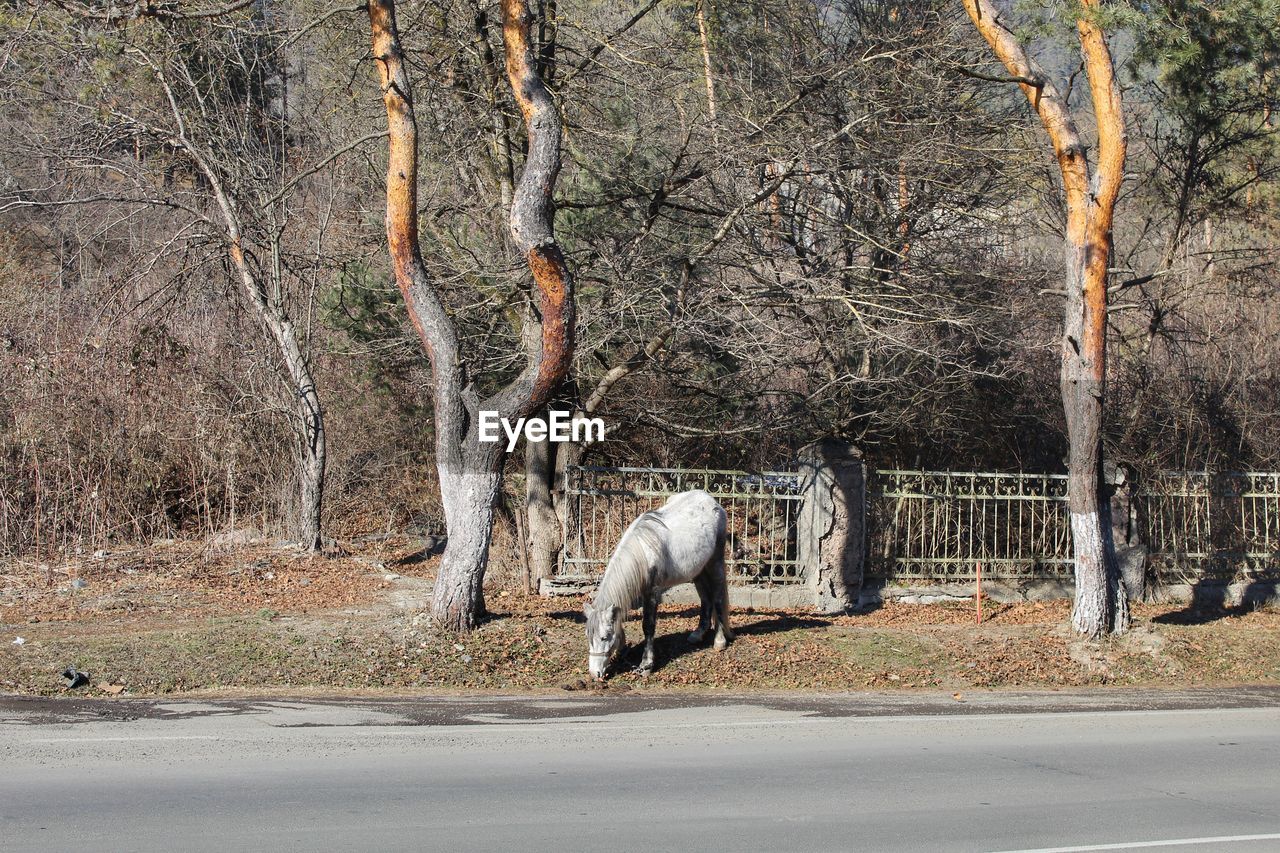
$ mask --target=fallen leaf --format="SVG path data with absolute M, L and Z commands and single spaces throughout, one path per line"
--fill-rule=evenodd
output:
M 98 689 L 109 695 L 116 696 L 120 695 L 125 689 L 125 685 L 111 684 L 107 682 L 103 682 L 98 685 Z

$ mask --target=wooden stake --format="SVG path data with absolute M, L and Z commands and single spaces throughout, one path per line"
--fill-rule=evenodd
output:
M 976 623 L 981 625 L 982 619 L 982 606 L 981 601 L 982 595 L 981 591 L 982 571 L 982 562 L 977 563 L 977 579 L 975 599 L 976 599 Z
M 531 579 L 527 545 L 525 537 L 525 525 L 524 520 L 525 512 L 524 508 L 517 508 L 514 514 L 516 522 L 522 571 L 523 588 L 526 595 L 531 594 Z

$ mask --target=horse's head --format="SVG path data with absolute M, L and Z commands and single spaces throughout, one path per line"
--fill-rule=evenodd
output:
M 588 665 L 590 676 L 601 681 L 605 678 L 610 662 L 625 646 L 625 635 L 623 627 L 623 613 L 616 604 L 597 609 L 589 603 L 584 606 L 584 612 L 587 618 L 586 632 L 589 653 Z

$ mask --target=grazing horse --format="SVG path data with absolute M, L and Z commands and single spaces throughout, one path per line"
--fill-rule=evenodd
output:
M 658 605 L 664 591 L 681 583 L 694 582 L 701 602 L 699 627 L 688 636 L 691 643 L 700 643 L 710 627 L 716 627 L 715 650 L 722 650 L 733 637 L 728 621 L 727 589 L 724 556 L 727 518 L 724 510 L 712 496 L 701 489 L 675 494 L 660 508 L 640 515 L 626 530 L 611 556 L 593 602 L 584 605 L 589 652 L 589 670 L 592 678 L 604 679 L 611 660 L 626 647 L 623 623 L 629 610 L 642 604 L 645 647 L 639 670 L 644 675 L 652 671 Z

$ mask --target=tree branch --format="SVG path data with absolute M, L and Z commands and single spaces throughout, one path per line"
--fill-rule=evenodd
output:
M 259 204 L 261 208 L 266 208 L 278 201 L 295 187 L 297 183 L 309 176 L 318 172 L 335 160 L 365 143 L 377 139 L 387 138 L 388 131 L 381 131 L 363 136 L 334 151 L 328 156 L 319 161 L 311 167 L 295 175 L 274 195 Z
M 758 192 L 750 199 L 726 214 L 710 239 L 683 260 L 676 298 L 677 305 L 683 304 L 689 281 L 696 266 L 726 238 L 732 226 L 745 211 L 773 195 L 794 173 L 796 166 L 794 162 L 772 182 Z M 614 386 L 620 381 L 643 366 L 657 354 L 675 331 L 676 325 L 674 318 L 653 335 L 646 343 L 623 362 L 609 369 L 597 384 L 583 405 L 583 411 L 589 415 L 594 413 Z
M 607 36 L 597 45 L 588 52 L 563 78 L 562 85 L 570 80 L 592 63 L 601 53 L 611 45 L 614 40 L 632 28 L 659 4 L 662 0 L 649 0 L 649 2 L 635 13 L 619 28 Z
M 486 402 L 507 417 L 524 417 L 543 406 L 571 369 L 576 319 L 572 276 L 554 234 L 554 190 L 560 167 L 561 124 L 558 110 L 538 71 L 530 33 L 533 17 L 525 0 L 502 0 L 503 28 L 507 75 L 527 128 L 527 157 L 515 189 L 509 217 L 510 232 L 517 247 L 524 253 L 537 290 L 538 322 L 527 329 L 525 337 L 531 359 L 520 376 Z
M 460 463 L 460 447 L 469 425 L 466 410 L 475 408 L 467 394 L 465 365 L 460 354 L 456 329 L 422 261 L 418 225 L 418 163 L 417 126 L 412 93 L 395 18 L 395 0 L 368 0 L 374 57 L 387 116 L 389 139 L 386 228 L 396 282 L 403 296 L 409 317 L 432 363 L 437 460 L 441 464 Z
M 1039 89 L 1044 88 L 1044 80 L 1038 77 L 1018 75 L 1004 76 L 988 74 L 962 66 L 954 66 L 954 70 L 963 75 L 972 78 L 990 82 L 1007 83 L 1017 83 Z
M 215 7 L 186 11 L 180 9 L 177 2 L 158 2 L 154 0 L 138 0 L 125 4 L 108 3 L 105 9 L 98 9 L 86 3 L 69 0 L 53 0 L 60 8 L 79 17 L 107 22 L 134 20 L 150 17 L 162 20 L 190 20 L 216 18 L 252 7 L 257 0 L 238 0 Z

